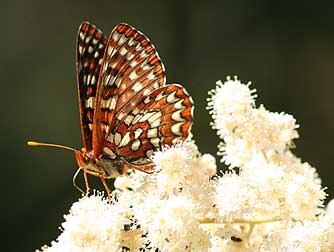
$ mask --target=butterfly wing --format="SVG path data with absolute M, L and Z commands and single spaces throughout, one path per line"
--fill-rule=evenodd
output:
M 137 166 L 136 169 L 144 169 L 144 171 L 149 171 L 151 161 L 149 158 L 154 151 L 162 148 L 162 146 L 175 144 L 179 140 L 184 141 L 188 136 L 192 124 L 193 106 L 192 99 L 183 87 L 176 84 L 161 87 L 155 90 L 141 100 L 123 119 L 113 133 L 113 141 L 116 146 L 116 151 L 118 155 L 124 158 L 130 165 Z
M 146 36 L 132 27 L 126 24 L 118 24 L 110 34 L 103 59 L 98 84 L 95 106 L 93 129 L 93 148 L 95 155 L 99 156 L 102 152 L 114 158 L 115 152 L 115 146 L 113 142 L 109 140 L 112 133 L 117 126 L 132 109 L 135 105 L 139 103 L 143 95 L 147 95 L 153 90 L 163 86 L 165 83 L 165 75 L 163 65 L 154 47 Z
M 77 59 L 76 63 L 77 71 L 77 79 L 81 126 L 83 143 L 87 151 L 92 150 L 92 131 L 94 108 L 96 91 L 102 59 L 104 52 L 107 40 L 102 34 L 102 32 L 92 25 L 87 22 L 85 22 L 80 25 L 77 37 L 77 46 L 76 51 Z

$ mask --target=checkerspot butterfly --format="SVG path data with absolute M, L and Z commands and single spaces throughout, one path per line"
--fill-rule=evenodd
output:
M 60 145 L 28 142 L 31 146 L 47 146 L 62 147 L 73 150 L 79 167 L 74 179 L 79 171 L 83 170 L 86 186 L 86 193 L 90 193 L 87 174 L 99 177 L 106 189 L 110 201 L 110 191 L 105 179 L 114 178 L 125 173 L 128 168 L 139 170 L 151 174 L 154 166 L 150 158 L 153 152 L 165 145 L 171 145 L 188 137 L 192 122 L 193 104 L 191 97 L 181 85 L 175 84 L 166 85 L 164 67 L 153 45 L 145 35 L 131 26 L 123 23 L 116 26 L 112 31 L 108 39 L 92 24 L 85 22 L 80 25 L 77 38 L 77 79 L 82 137 L 84 146 L 80 151 Z

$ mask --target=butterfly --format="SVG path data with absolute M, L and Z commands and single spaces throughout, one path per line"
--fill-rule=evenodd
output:
M 82 139 L 84 147 L 79 151 L 65 146 L 32 142 L 27 143 L 32 146 L 42 145 L 59 147 L 63 147 L 74 151 L 79 168 L 73 180 L 75 186 L 75 179 L 79 171 L 83 171 L 87 195 L 90 190 L 87 174 L 89 174 L 100 178 L 107 192 L 110 202 L 110 190 L 105 180 L 125 174 L 128 168 L 148 173 L 154 173 L 154 164 L 150 158 L 153 153 L 165 145 L 169 146 L 187 139 L 191 128 L 193 115 L 193 102 L 191 97 L 181 85 L 177 84 L 166 85 L 165 69 L 161 60 L 153 45 L 144 34 L 128 24 L 122 23 L 116 26 L 107 39 L 97 27 L 85 21 L 80 25 L 77 37 L 76 59 L 77 79 Z

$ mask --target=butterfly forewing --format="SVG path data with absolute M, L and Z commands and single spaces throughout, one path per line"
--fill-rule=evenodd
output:
M 165 85 L 165 78 L 164 67 L 156 51 L 151 43 L 146 36 L 132 27 L 126 24 L 120 24 L 114 28 L 109 37 L 102 63 L 97 90 L 93 129 L 93 146 L 94 152 L 97 156 L 103 152 L 109 155 L 113 156 L 115 152 L 115 146 L 111 134 L 118 125 L 141 100 L 143 96 L 147 96 L 152 91 Z
M 184 141 L 187 137 L 191 126 L 193 105 L 191 98 L 181 85 L 173 84 L 156 89 L 142 99 L 123 119 L 113 133 L 113 139 L 116 146 L 116 150 L 119 156 L 123 157 L 129 163 L 135 165 L 144 165 L 151 162 L 149 158 L 153 151 L 160 149 L 162 146 L 175 144 L 179 140 Z
M 94 109 L 95 99 L 98 79 L 103 56 L 107 40 L 97 28 L 89 23 L 85 22 L 79 28 L 77 39 L 77 78 L 81 125 L 82 137 L 86 150 L 88 151 L 92 150 L 92 132 Z

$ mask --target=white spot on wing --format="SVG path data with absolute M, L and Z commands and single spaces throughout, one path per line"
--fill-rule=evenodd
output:
M 153 85 L 153 89 L 155 89 L 159 88 L 159 82 L 157 80 Z
M 172 124 L 171 131 L 176 135 L 182 136 L 182 132 L 181 127 L 184 123 L 182 122 L 178 122 L 180 123 L 177 123 L 173 125 Z
M 113 47 L 112 46 L 108 46 L 108 54 L 111 55 L 113 50 Z
M 130 141 L 130 132 L 127 132 L 122 139 L 119 145 L 119 146 L 123 146 L 127 145 Z
M 114 134 L 110 133 L 107 138 L 107 141 L 111 143 L 115 142 L 114 141 Z
M 108 67 L 108 64 L 104 64 L 103 69 L 103 70 L 105 73 Z M 101 61 L 103 60 L 101 59 L 100 59 Z
M 179 137 L 177 137 L 172 140 L 172 144 L 177 144 L 179 140 L 180 142 L 181 138 Z
M 91 36 L 87 36 L 85 40 L 85 42 L 87 45 L 92 37 Z
M 121 140 L 121 135 L 117 132 L 116 131 L 114 138 L 114 143 L 118 146 Z
M 141 128 L 137 128 L 134 132 L 135 138 L 137 138 L 142 134 L 143 130 Z
M 141 114 L 137 114 L 133 120 L 132 123 L 133 124 L 137 123 L 140 118 L 141 118 Z
M 128 45 L 130 46 L 134 45 L 134 39 L 135 38 L 131 37 L 130 38 L 128 41 Z
M 135 92 L 137 92 L 141 90 L 142 88 L 142 84 L 139 82 L 138 82 L 134 84 L 132 88 Z
M 145 71 L 150 69 L 151 68 L 153 67 L 149 65 L 145 63 L 146 64 L 142 64 L 142 69 Z
M 157 96 L 156 95 L 155 101 L 159 101 L 160 100 L 164 97 L 163 92 L 162 90 Z
M 118 120 L 122 120 L 124 118 L 125 114 L 124 112 L 119 112 L 118 116 L 117 117 Z
M 135 71 L 131 72 L 131 74 L 129 76 L 130 79 L 133 80 L 138 78 L 138 76 L 136 72 Z
M 88 76 L 87 74 L 87 79 L 86 83 L 89 84 L 92 76 L 91 75 L 90 73 Z
M 181 103 L 185 100 L 182 99 L 180 100 L 179 101 L 175 103 L 174 107 L 178 110 L 182 110 L 186 108 L 186 106 Z
M 95 75 L 93 75 L 91 80 L 91 84 L 95 84 L 96 83 L 96 79 Z
M 133 67 L 135 67 L 138 63 L 138 62 L 134 60 L 130 62 L 130 66 Z
M 84 40 L 85 35 L 84 34 L 83 32 L 80 32 L 79 35 L 82 41 L 83 40 Z
M 133 59 L 134 58 L 134 54 L 129 53 L 127 56 L 127 60 L 129 60 L 129 61 Z M 131 67 L 131 62 L 130 65 Z
M 138 43 L 135 49 L 137 51 L 139 51 L 143 49 L 144 48 L 142 48 L 140 43 Z
M 119 44 L 120 46 L 124 44 L 124 42 L 128 39 L 124 36 L 126 35 L 122 35 L 118 42 L 118 46 Z
M 106 86 L 108 86 L 110 82 L 111 77 L 110 73 L 108 76 L 107 74 L 104 84 Z
M 154 128 L 159 127 L 161 123 L 161 117 L 159 118 L 150 124 L 151 127 Z
M 114 41 L 117 41 L 119 39 L 120 35 L 116 30 L 113 32 L 113 33 L 112 37 Z
M 116 104 L 116 99 L 113 97 L 111 97 L 107 99 L 101 99 L 101 108 L 106 108 L 111 109 L 115 108 Z
M 147 76 L 148 80 L 153 80 L 155 78 L 155 74 L 152 72 Z
M 128 114 L 124 120 L 124 123 L 129 126 L 134 118 L 134 116 L 130 114 Z
M 150 141 L 151 144 L 155 147 L 159 147 L 160 145 L 160 139 L 156 137 L 155 138 L 151 138 Z
M 158 133 L 157 128 L 150 128 L 152 129 L 148 129 L 147 133 L 147 137 L 150 138 L 157 137 L 158 135 Z
M 180 98 L 176 97 L 176 91 L 175 91 L 171 93 L 167 96 L 167 102 L 172 103 L 176 102 L 176 101 Z
M 162 112 L 160 111 L 156 112 L 147 120 L 151 123 L 152 123 L 158 119 L 162 117 Z
M 181 116 L 182 110 L 178 110 L 174 112 L 173 112 L 171 116 L 174 121 L 179 121 L 177 122 L 184 121 L 186 120 Z
M 149 96 L 144 100 L 145 105 L 146 104 L 148 104 L 151 100 Z
M 156 112 L 154 111 L 152 112 L 147 112 L 140 118 L 139 122 L 145 122 L 146 121 L 153 116 Z
M 104 147 L 103 149 L 104 153 L 105 153 L 111 157 L 112 159 L 116 158 L 116 156 L 114 152 L 110 149 L 108 147 Z
M 85 106 L 88 108 L 94 108 L 95 98 L 96 97 L 90 97 L 86 100 L 85 104 L 86 102 Z
M 103 124 L 105 129 L 105 132 L 109 133 L 109 125 Z
M 136 107 L 134 107 L 132 111 L 133 114 L 136 115 L 141 111 Z
M 140 54 L 140 57 L 143 58 L 148 57 L 149 56 L 144 49 Z
M 115 82 L 115 84 L 118 88 L 119 87 L 123 79 L 121 78 L 117 78 Z M 116 78 L 116 77 L 117 76 L 113 77 Z
M 133 143 L 131 147 L 131 148 L 133 151 L 137 151 L 139 149 L 141 141 L 140 143 L 140 140 L 136 139 Z
M 146 154 L 147 156 L 148 157 L 149 157 L 155 152 L 152 150 L 147 150 Z
M 113 68 L 111 69 L 116 69 L 117 66 L 119 62 L 115 61 L 116 62 L 112 63 L 111 67 Z
M 120 53 L 123 57 L 128 51 L 125 47 L 122 47 L 120 51 Z

